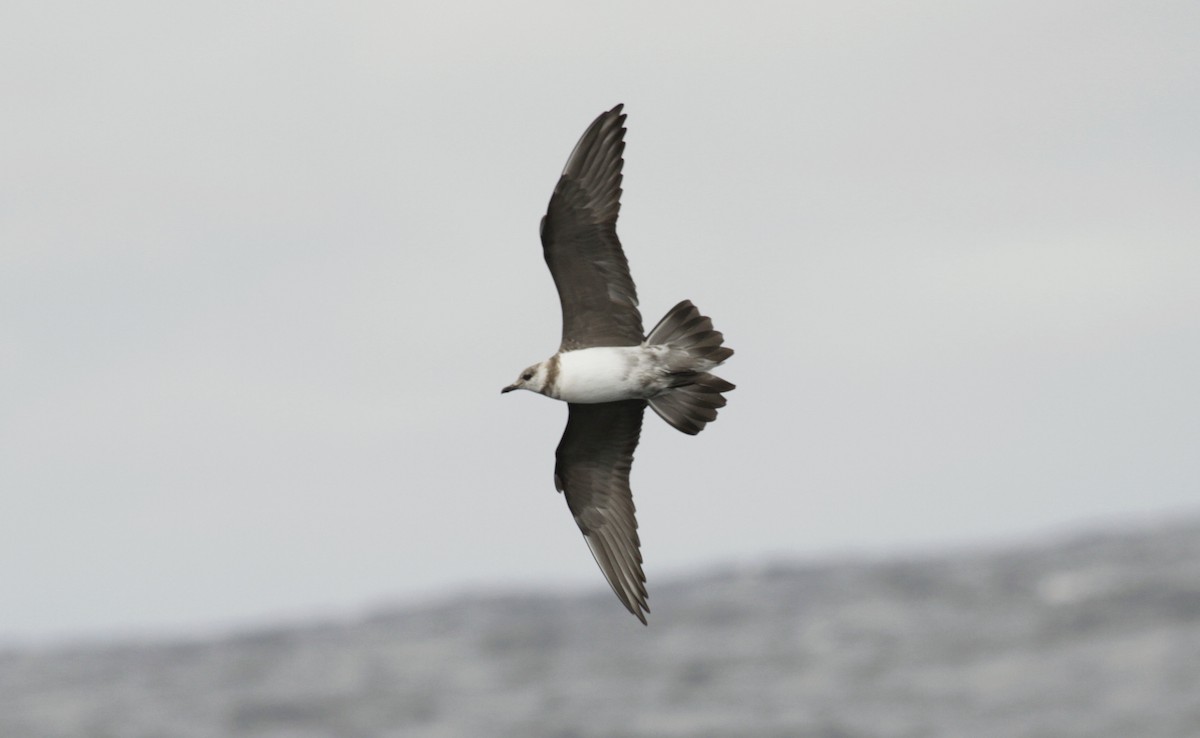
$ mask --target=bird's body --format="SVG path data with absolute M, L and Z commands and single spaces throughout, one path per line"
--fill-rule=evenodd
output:
M 597 403 L 636 399 L 645 399 L 661 390 L 661 382 L 651 352 L 640 347 L 596 347 L 558 353 L 550 359 L 558 364 L 557 381 L 547 389 L 547 396 L 570 403 Z
M 679 385 L 681 378 L 713 368 L 714 362 L 692 356 L 686 351 L 663 345 L 648 345 L 644 343 L 637 346 L 597 347 L 560 352 L 544 362 L 546 382 L 533 391 L 565 402 L 590 404 L 635 399 L 647 400 L 662 395 Z
M 524 370 L 518 380 L 501 391 L 526 389 L 569 403 L 568 423 L 557 450 L 554 479 L 596 560 L 619 599 L 644 624 L 649 611 L 629 475 L 646 405 L 679 431 L 694 435 L 715 419 L 733 385 L 709 373 L 733 354 L 709 320 L 686 299 L 671 309 L 648 334 L 644 335 L 635 289 L 615 228 L 619 208 L 625 114 L 620 104 L 594 121 L 571 153 L 541 225 L 544 256 L 558 289 L 563 315 L 562 343 L 557 354 Z

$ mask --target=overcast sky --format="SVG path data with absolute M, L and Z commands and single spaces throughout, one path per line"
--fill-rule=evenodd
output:
M 698 303 L 738 352 L 721 373 L 739 385 L 717 423 L 688 438 L 648 413 L 633 476 L 651 595 L 665 578 L 722 563 L 958 546 L 1200 511 L 1200 3 L 1188 2 L 803 3 L 15 2 L 0 8 L 0 641 L 207 629 L 363 609 L 479 587 L 606 588 L 551 478 L 566 406 L 528 393 L 498 394 L 522 367 L 553 354 L 560 333 L 557 297 L 541 257 L 536 226 L 567 155 L 593 116 L 621 101 L 628 107 L 625 194 L 619 227 L 649 326 L 683 297 Z

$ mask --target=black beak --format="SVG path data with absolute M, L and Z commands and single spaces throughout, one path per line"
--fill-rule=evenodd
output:
M 516 385 L 511 385 L 504 387 L 501 391 L 502 394 L 510 392 L 518 388 L 517 387 Z

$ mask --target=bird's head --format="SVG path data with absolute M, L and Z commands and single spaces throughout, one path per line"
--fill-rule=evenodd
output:
M 548 377 L 548 371 L 547 362 L 540 362 L 523 370 L 515 382 L 503 388 L 500 392 L 505 393 L 515 390 L 524 389 L 540 393 L 545 389 Z

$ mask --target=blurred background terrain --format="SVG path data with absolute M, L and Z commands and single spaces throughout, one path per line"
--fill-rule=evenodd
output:
M 1200 734 L 1200 519 L 1130 532 L 1102 532 L 991 550 L 969 550 L 884 561 L 842 560 L 727 570 L 652 586 L 652 624 L 644 628 L 623 611 L 610 593 L 462 596 L 431 604 L 381 610 L 361 618 L 276 627 L 179 642 L 87 644 L 0 651 L 0 735 L 51 738 L 117 737 L 360 738 L 726 736 L 851 738 L 916 736 L 1003 738 L 1019 736 L 1189 738 Z

